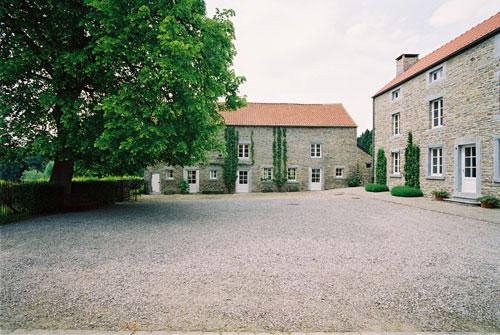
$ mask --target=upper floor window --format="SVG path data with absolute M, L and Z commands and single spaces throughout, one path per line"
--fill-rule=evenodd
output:
M 288 171 L 287 179 L 290 181 L 296 181 L 296 175 L 297 169 L 295 168 L 288 168 L 287 173 Z
M 400 152 L 392 152 L 391 156 L 392 160 L 392 174 L 396 175 L 400 174 Z
M 321 144 L 317 143 L 313 143 L 312 145 L 311 143 L 310 157 L 313 158 L 320 158 L 321 156 Z
M 396 113 L 392 114 L 392 131 L 393 135 L 397 135 L 401 134 L 400 129 L 400 113 Z
M 396 89 L 391 92 L 391 100 L 393 101 L 399 99 L 400 95 L 400 89 Z
M 443 126 L 443 100 L 444 99 L 440 98 L 430 102 L 431 114 L 431 127 L 433 128 Z
M 239 144 L 238 147 L 238 158 L 244 159 L 248 159 L 249 157 L 249 144 Z
M 439 80 L 443 77 L 443 67 L 440 67 L 436 69 L 429 72 L 429 83 L 431 83 L 435 82 Z
M 272 168 L 270 167 L 265 167 L 264 169 L 263 167 L 262 173 L 261 180 L 269 181 L 272 180 Z

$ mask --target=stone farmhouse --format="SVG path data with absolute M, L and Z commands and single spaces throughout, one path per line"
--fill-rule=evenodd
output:
M 244 108 L 229 112 L 221 112 L 227 127 L 235 127 L 239 135 L 238 148 L 238 168 L 235 188 L 238 193 L 277 190 L 273 182 L 273 129 L 286 129 L 287 153 L 287 183 L 283 186 L 285 190 L 323 190 L 346 186 L 346 179 L 358 165 L 364 183 L 371 181 L 371 156 L 357 146 L 356 124 L 341 104 L 298 104 L 276 103 L 249 103 Z M 188 180 L 190 193 L 205 192 L 222 192 L 226 190 L 223 181 L 223 156 L 217 153 L 210 153 L 208 163 L 203 165 L 186 167 L 160 166 L 152 167 L 145 170 L 145 180 L 149 193 L 166 193 L 179 191 L 179 182 L 183 179 Z
M 412 132 L 414 142 L 421 148 L 420 184 L 424 193 L 429 194 L 435 190 L 447 190 L 452 196 L 452 200 L 464 202 L 474 202 L 479 196 L 489 194 L 500 197 L 500 13 L 498 13 L 419 60 L 418 54 L 403 54 L 396 59 L 396 77 L 377 92 L 373 97 L 374 151 L 383 148 L 387 156 L 388 184 L 392 186 L 404 183 L 404 150 L 409 132 Z

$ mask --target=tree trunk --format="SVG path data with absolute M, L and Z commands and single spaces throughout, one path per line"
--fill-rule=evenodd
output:
M 71 183 L 73 174 L 73 170 L 74 162 L 71 160 L 65 160 L 63 161 L 56 158 L 54 164 L 50 180 L 51 183 L 57 183 L 63 185 L 65 188 L 65 193 L 70 195 L 71 191 Z

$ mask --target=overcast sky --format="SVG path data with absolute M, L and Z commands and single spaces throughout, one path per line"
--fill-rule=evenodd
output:
M 237 54 L 234 65 L 237 73 L 246 77 L 247 81 L 241 88 L 241 93 L 247 96 L 248 101 L 258 102 L 343 103 L 358 125 L 358 133 L 372 127 L 371 96 L 396 75 L 395 58 L 402 53 L 418 53 L 423 56 L 472 27 L 500 11 L 500 0 L 383 0 L 361 1 L 335 0 L 206 0 L 209 14 L 213 14 L 216 8 L 231 8 L 237 12 L 233 20 L 235 26 Z

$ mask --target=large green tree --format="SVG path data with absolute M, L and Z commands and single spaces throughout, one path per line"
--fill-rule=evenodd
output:
M 217 109 L 234 109 L 243 102 L 236 94 L 243 78 L 236 76 L 231 67 L 235 54 L 233 26 L 230 19 L 234 12 L 228 10 L 218 11 L 213 18 L 207 16 L 203 0 L 72 0 L 5 0 L 0 3 L 0 98 L 2 159 L 15 157 L 16 148 L 27 148 L 55 161 L 50 181 L 70 184 L 75 162 L 104 174 L 133 172 L 144 166 L 162 161 L 172 164 L 185 165 L 204 158 L 205 151 L 218 147 L 217 134 L 223 125 Z
M 366 153 L 372 154 L 372 141 L 373 133 L 371 130 L 367 129 L 362 134 L 357 137 L 357 142 L 358 146 L 362 148 Z

